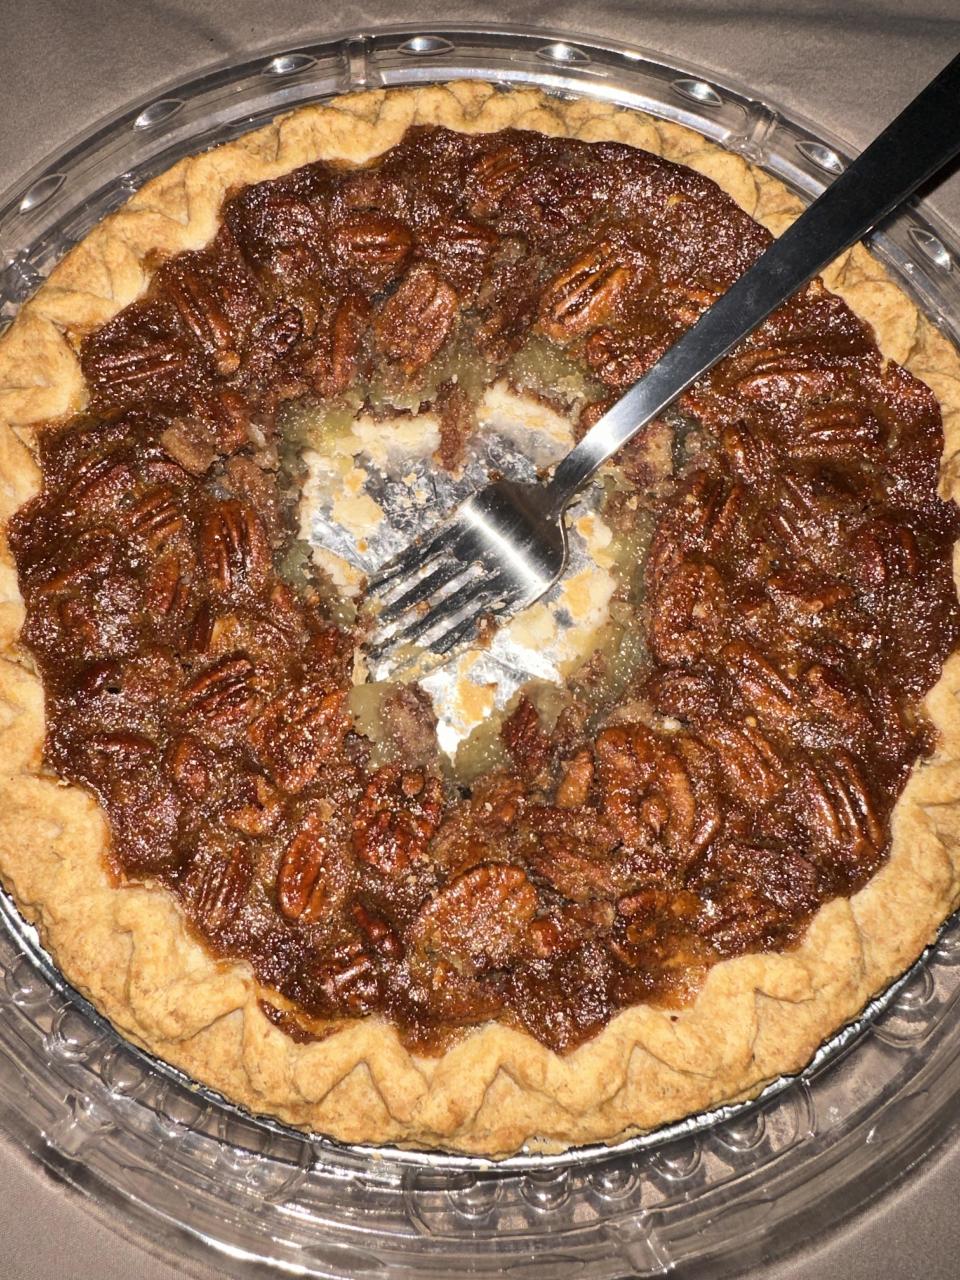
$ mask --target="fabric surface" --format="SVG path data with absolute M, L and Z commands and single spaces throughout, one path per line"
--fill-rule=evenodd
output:
M 856 146 L 862 146 L 960 49 L 960 0 L 837 0 L 653 0 L 649 2 L 547 3 L 346 3 L 309 0 L 66 0 L 0 3 L 4 32 L 0 56 L 0 191 L 77 133 L 126 104 L 224 59 L 375 24 L 418 22 L 426 26 L 453 22 L 538 24 L 550 30 L 628 41 L 683 64 L 696 64 L 806 116 Z M 751 1280 L 914 1280 L 955 1280 L 960 1239 L 960 1143 L 953 1142 L 913 1174 L 907 1185 L 805 1252 L 751 1274 Z M 35 1169 L 10 1143 L 0 1139 L 0 1232 L 5 1280 L 128 1280 L 173 1280 L 174 1276 L 221 1277 L 220 1269 L 158 1259 L 90 1213 L 80 1199 Z M 955 173 L 929 194 L 929 206 L 960 229 L 960 174 Z

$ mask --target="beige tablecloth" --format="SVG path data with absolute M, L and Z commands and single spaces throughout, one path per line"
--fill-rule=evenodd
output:
M 861 146 L 960 48 L 960 0 L 654 0 L 613 3 L 435 3 L 319 3 L 311 0 L 6 0 L 0 3 L 0 191 L 70 137 L 122 105 L 224 58 L 378 23 L 513 22 L 624 40 L 735 79 Z M 912 1176 L 908 1185 L 805 1252 L 750 1275 L 756 1280 L 954 1280 L 960 1275 L 960 1142 L 953 1142 Z M 0 1140 L 0 1277 L 7 1280 L 172 1280 L 177 1275 L 223 1276 L 220 1270 L 161 1261 L 90 1215 L 80 1199 L 35 1170 L 9 1143 Z M 929 196 L 931 206 L 960 229 L 960 175 L 954 175 Z

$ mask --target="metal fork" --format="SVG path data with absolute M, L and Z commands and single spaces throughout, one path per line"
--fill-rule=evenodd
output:
M 960 151 L 960 55 L 951 62 L 874 141 L 659 360 L 595 425 L 556 467 L 551 479 L 536 484 L 496 480 L 460 504 L 439 526 L 420 537 L 369 579 L 369 592 L 384 601 L 369 648 L 375 660 L 399 646 L 414 645 L 444 655 L 474 637 L 482 617 L 502 618 L 530 606 L 562 576 L 567 560 L 566 507 L 601 466 L 776 309 Z

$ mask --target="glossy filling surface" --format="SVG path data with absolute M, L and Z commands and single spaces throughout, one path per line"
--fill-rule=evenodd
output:
M 211 246 L 159 264 L 148 293 L 84 342 L 81 359 L 92 397 L 85 414 L 42 433 L 43 492 L 14 518 L 10 531 L 27 612 L 23 635 L 45 680 L 48 768 L 95 791 L 109 817 L 117 876 L 167 885 L 214 954 L 247 959 L 271 995 L 263 1007 L 295 1038 L 327 1033 L 332 1021 L 382 1012 L 411 1046 L 436 1051 L 467 1027 L 497 1017 L 564 1051 L 598 1031 L 618 1010 L 644 1000 L 683 1002 L 721 957 L 791 944 L 822 902 L 862 886 L 889 850 L 891 812 L 912 764 L 934 745 L 918 704 L 958 639 L 958 612 L 950 565 L 958 514 L 936 495 L 942 424 L 932 392 L 879 354 L 870 329 L 817 282 L 780 310 L 634 443 L 604 480 L 602 518 L 613 531 L 614 589 L 604 634 L 563 685 L 531 688 L 450 763 L 439 749 L 431 700 L 417 684 L 359 684 L 364 618 L 315 570 L 297 537 L 298 413 L 331 426 L 366 413 L 389 434 L 402 416 L 426 408 L 438 418 L 436 466 L 456 470 L 475 431 L 479 397 L 496 382 L 546 398 L 585 427 L 760 254 L 770 238 L 706 178 L 636 149 L 514 132 L 477 136 L 421 127 L 368 168 L 316 164 L 233 194 Z

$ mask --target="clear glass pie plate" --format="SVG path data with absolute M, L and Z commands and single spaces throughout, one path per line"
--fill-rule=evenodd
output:
M 800 1078 L 779 1080 L 760 1098 L 609 1149 L 579 1150 L 561 1157 L 521 1156 L 495 1168 L 476 1159 L 341 1146 L 248 1116 L 127 1044 L 63 981 L 9 901 L 0 894 L 0 1125 L 39 1161 L 86 1194 L 111 1224 L 134 1228 L 163 1252 L 216 1260 L 224 1270 L 245 1275 L 266 1265 L 310 1277 L 501 1275 L 612 1278 L 695 1272 L 699 1278 L 739 1275 L 834 1226 L 896 1183 L 953 1129 L 960 1110 L 960 921 L 952 920 L 912 971 L 830 1044 Z M 849 161 L 841 141 L 691 67 L 666 66 L 652 52 L 531 30 L 443 29 L 379 28 L 237 61 L 127 108 L 27 175 L 0 203 L 0 327 L 66 251 L 141 184 L 183 156 L 229 139 L 296 105 L 351 90 L 470 77 L 604 100 L 686 124 L 772 173 L 809 199 Z M 883 227 L 872 246 L 935 324 L 960 341 L 960 247 L 947 228 L 913 206 Z

